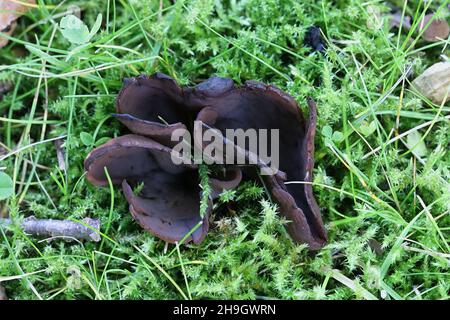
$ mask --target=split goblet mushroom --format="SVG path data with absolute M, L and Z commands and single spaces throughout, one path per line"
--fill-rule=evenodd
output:
M 186 129 L 192 132 L 194 120 L 200 121 L 206 126 L 224 133 L 228 129 L 278 129 L 280 134 L 280 171 L 273 175 L 265 175 L 264 179 L 274 200 L 279 204 L 281 213 L 288 219 L 287 229 L 295 242 L 308 244 L 313 251 L 323 247 L 327 238 L 318 206 L 313 196 L 311 184 L 312 177 L 316 112 L 315 104 L 309 100 L 310 114 L 306 122 L 294 99 L 274 86 L 268 86 L 258 82 L 250 81 L 238 88 L 231 79 L 213 77 L 194 87 L 179 87 L 171 77 L 158 73 L 150 77 L 144 76 L 125 80 L 123 88 L 117 98 L 117 118 L 134 134 L 117 138 L 92 151 L 85 161 L 88 180 L 97 185 L 106 185 L 107 181 L 103 168 L 107 168 L 113 183 L 121 183 L 133 216 L 143 227 L 164 240 L 171 242 L 179 241 L 202 220 L 202 227 L 191 234 L 190 239 L 197 243 L 203 239 L 208 229 L 208 216 L 211 210 L 211 204 L 202 219 L 199 213 L 200 191 L 195 165 L 171 163 L 170 152 L 176 142 L 171 140 L 172 133 L 177 129 Z M 235 187 L 241 181 L 241 168 L 227 167 L 227 176 L 209 180 L 215 196 L 222 190 Z M 131 187 L 143 182 L 144 186 L 139 196 L 134 195 Z M 264 168 L 265 164 L 256 153 L 257 167 Z M 286 179 L 294 183 L 285 184 Z M 196 145 L 202 150 L 203 145 Z

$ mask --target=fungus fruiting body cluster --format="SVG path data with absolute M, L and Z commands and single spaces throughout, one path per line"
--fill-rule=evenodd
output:
M 170 157 L 175 143 L 172 139 L 172 133 L 178 129 L 192 130 L 194 121 L 199 121 L 208 128 L 213 128 L 223 133 L 228 129 L 277 129 L 279 133 L 279 148 L 280 158 L 279 171 L 272 175 L 261 176 L 272 198 L 279 206 L 280 212 L 288 221 L 286 228 L 295 242 L 308 244 L 311 250 L 320 249 L 326 242 L 327 238 L 318 206 L 313 196 L 311 183 L 314 160 L 314 138 L 316 122 L 316 106 L 312 99 L 307 100 L 311 111 L 305 121 L 297 102 L 290 96 L 274 86 L 248 80 L 243 86 L 236 86 L 231 79 L 213 77 L 193 87 L 180 87 L 172 78 L 160 73 L 150 76 L 141 76 L 125 80 L 124 85 L 117 98 L 117 117 L 132 133 L 111 140 L 92 151 L 85 160 L 87 179 L 95 185 L 104 186 L 108 184 L 108 175 L 114 185 L 121 185 L 134 219 L 145 229 L 161 239 L 172 243 L 181 241 L 199 243 L 205 238 L 209 228 L 209 221 L 213 200 L 224 190 L 236 187 L 242 179 L 254 176 L 257 168 L 265 165 L 259 161 L 254 165 L 243 166 L 224 165 L 220 174 L 214 174 L 209 177 L 211 191 L 206 212 L 200 215 L 200 203 L 202 191 L 199 185 L 198 164 L 175 164 Z M 142 187 L 137 195 L 132 189 L 138 186 Z M 204 145 L 191 146 L 203 150 Z M 286 180 L 296 183 L 285 184 Z

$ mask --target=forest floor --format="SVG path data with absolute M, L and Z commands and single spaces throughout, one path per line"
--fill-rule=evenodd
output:
M 212 0 L 158 1 L 117 0 L 99 1 L 37 1 L 39 8 L 31 8 L 21 19 L 7 46 L 0 48 L 0 80 L 9 82 L 11 87 L 0 102 L 0 191 L 5 193 L 12 187 L 12 195 L 0 202 L 0 215 L 11 217 L 15 223 L 7 227 L 0 227 L 0 282 L 10 299 L 319 299 L 448 299 L 450 290 L 449 209 L 449 104 L 435 104 L 412 89 L 411 82 L 427 68 L 449 55 L 449 39 L 426 43 L 420 35 L 419 23 L 425 13 L 435 12 L 438 17 L 449 20 L 448 1 L 404 1 L 378 1 Z M 212 215 L 210 232 L 202 243 L 180 247 L 169 245 L 141 229 L 131 216 L 123 194 L 118 188 L 97 188 L 86 181 L 83 166 L 84 157 L 96 146 L 124 132 L 123 126 L 110 115 L 115 112 L 115 99 L 124 78 L 157 72 L 167 73 L 183 85 L 193 85 L 213 75 L 231 78 L 237 83 L 253 80 L 274 84 L 294 97 L 307 114 L 306 97 L 312 96 L 318 104 L 318 129 L 315 142 L 314 192 L 329 234 L 328 246 L 313 254 L 303 245 L 294 244 L 288 235 L 273 203 L 259 185 L 247 183 L 221 197 Z M 58 239 L 49 242 L 26 234 L 18 227 L 22 219 L 32 215 L 41 219 L 81 219 L 88 217 L 102 220 L 102 242 L 70 242 Z M 58 22 L 71 8 L 80 8 L 82 21 L 93 31 L 91 35 L 62 33 Z M 324 52 L 314 51 L 304 44 L 305 33 L 312 25 L 321 27 L 326 48 Z M 411 31 L 389 26 L 389 15 L 396 4 L 400 13 L 411 17 Z M 64 150 L 63 169 L 56 154 Z M 62 147 L 56 148 L 54 139 L 61 139 Z M 7 175 L 13 180 L 8 188 Z

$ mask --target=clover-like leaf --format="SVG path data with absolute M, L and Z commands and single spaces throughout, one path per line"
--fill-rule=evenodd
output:
M 324 126 L 322 130 L 322 134 L 327 140 L 331 140 L 338 143 L 339 142 L 340 142 L 344 139 L 344 135 L 339 131 L 337 131 L 333 132 L 332 128 L 330 126 L 326 125 L 327 126 Z
M 342 141 L 344 140 L 344 136 L 342 132 L 338 131 L 334 131 L 336 132 L 333 132 L 332 136 L 332 140 L 337 143 Z
M 99 146 L 105 143 L 110 140 L 111 140 L 111 137 L 103 137 L 101 138 L 94 142 L 96 143 L 93 145 L 98 146 Z
M 331 127 L 327 125 L 323 127 L 322 131 L 322 135 L 326 138 L 331 139 L 332 137 L 333 131 Z
M 73 44 L 84 44 L 87 40 L 89 36 L 89 30 L 87 26 L 77 17 L 73 15 L 68 15 L 63 17 L 60 22 L 60 26 L 62 34 L 67 40 Z
M 422 138 L 422 135 L 417 131 L 415 131 L 408 134 L 406 144 L 409 149 L 418 156 L 420 157 L 424 157 L 427 155 L 428 151 L 426 146 Z
M 100 28 L 103 15 L 99 14 L 94 25 L 90 31 L 84 22 L 74 15 L 68 15 L 62 18 L 60 22 L 60 26 L 62 34 L 67 40 L 73 44 L 77 45 L 81 45 L 86 43 L 90 41 L 93 36 L 97 33 Z
M 102 18 L 102 14 L 98 14 L 98 15 L 94 24 L 89 34 L 89 40 L 87 41 L 90 41 L 94 35 L 98 32 L 101 26 Z
M 94 143 L 94 139 L 92 135 L 89 133 L 85 132 L 81 132 L 80 135 L 80 139 L 82 143 L 86 146 L 90 146 Z
M 2 172 L 0 172 L 0 200 L 3 200 L 9 198 L 14 192 L 14 187 L 12 179 L 6 173 Z
M 363 121 L 360 127 L 359 126 L 359 131 L 366 137 L 370 135 L 374 132 L 375 132 L 376 128 L 377 125 L 375 121 L 373 121 L 369 123 L 367 121 Z

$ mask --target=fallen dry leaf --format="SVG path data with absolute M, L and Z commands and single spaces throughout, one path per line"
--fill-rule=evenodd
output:
M 34 4 L 37 2 L 34 0 L 20 0 L 22 1 L 14 0 L 0 0 L 0 31 L 7 34 L 7 35 L 11 35 L 14 30 L 16 26 L 16 20 L 30 8 L 27 4 Z M 0 48 L 4 46 L 8 43 L 8 39 L 0 36 Z
M 394 13 L 389 15 L 389 25 L 390 29 L 395 27 L 400 29 L 400 25 L 404 30 L 409 30 L 411 27 L 411 17 L 406 15 L 402 17 L 402 12 L 398 11 Z
M 448 37 L 450 33 L 450 29 L 449 25 L 447 21 L 443 19 L 435 19 L 426 29 L 425 28 L 434 15 L 432 14 L 426 14 L 422 20 L 419 25 L 419 31 L 424 30 L 422 34 L 422 38 L 426 41 L 430 42 L 434 42 L 439 41 Z M 400 11 L 396 11 L 396 12 L 389 15 L 389 28 L 400 28 L 400 25 L 406 31 L 410 30 L 411 26 L 411 17 L 405 15 L 402 20 L 402 14 Z
M 448 37 L 450 33 L 450 29 L 449 25 L 447 21 L 443 19 L 436 19 L 427 27 L 422 35 L 423 39 L 429 42 L 435 42 Z M 420 24 L 420 30 L 422 31 L 427 25 L 434 15 L 432 14 L 426 14 Z
M 435 103 L 439 105 L 443 102 L 445 97 L 445 102 L 450 101 L 450 62 L 440 62 L 433 65 L 424 71 L 424 73 L 415 79 L 412 84 L 420 93 L 431 100 Z

